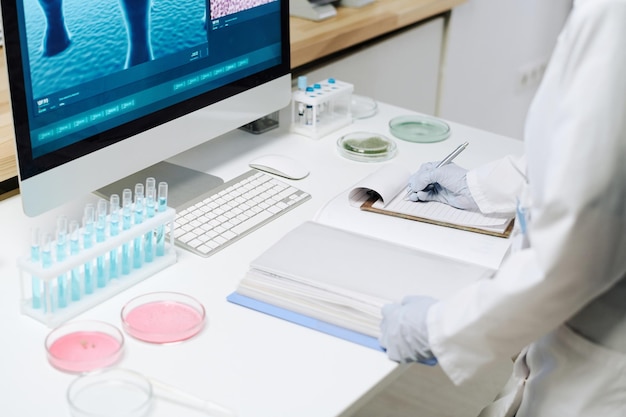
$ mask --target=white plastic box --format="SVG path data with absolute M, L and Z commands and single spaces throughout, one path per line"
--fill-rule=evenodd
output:
M 292 119 L 291 128 L 292 132 L 300 134 L 317 139 L 352 123 L 351 105 L 352 95 L 354 88 L 352 84 L 330 78 L 305 87 L 300 85 L 298 90 L 293 93 L 292 104 Z

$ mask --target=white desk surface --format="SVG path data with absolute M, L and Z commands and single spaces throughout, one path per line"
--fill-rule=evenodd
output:
M 77 317 L 105 321 L 120 327 L 120 308 L 132 297 L 152 291 L 176 291 L 191 294 L 200 300 L 206 308 L 208 321 L 203 331 L 193 339 L 174 345 L 152 345 L 126 337 L 125 354 L 118 366 L 138 371 L 200 396 L 234 408 L 243 417 L 315 417 L 348 415 L 368 398 L 401 373 L 404 368 L 385 358 L 385 354 L 229 303 L 225 299 L 235 288 L 251 260 L 285 233 L 305 220 L 310 220 L 324 203 L 379 167 L 381 163 L 365 163 L 348 160 L 339 155 L 335 146 L 336 139 L 348 131 L 366 130 L 390 135 L 387 124 L 392 117 L 411 112 L 382 103 L 375 117 L 361 120 L 320 140 L 288 133 L 288 108 L 280 114 L 281 127 L 259 136 L 239 131 L 232 132 L 171 160 L 229 179 L 247 170 L 247 163 L 255 157 L 270 153 L 289 155 L 301 161 L 311 172 L 307 178 L 291 183 L 313 195 L 311 200 L 209 258 L 202 258 L 179 249 L 177 263 Z M 0 313 L 0 414 L 8 416 L 69 416 L 65 397 L 67 386 L 77 376 L 56 370 L 47 361 L 43 342 L 50 329 L 39 322 L 20 313 L 20 290 L 15 258 L 28 252 L 29 231 L 33 221 L 22 214 L 20 199 L 18 195 L 0 203 Z M 522 142 L 452 123 L 452 136 L 446 141 L 430 144 L 418 144 L 397 140 L 398 154 L 396 159 L 415 169 L 423 162 L 440 159 L 465 140 L 471 144 L 455 161 L 469 168 L 510 153 L 522 153 Z M 152 416 L 201 415 L 157 399 Z M 53 217 L 46 223 L 51 230 L 54 223 Z

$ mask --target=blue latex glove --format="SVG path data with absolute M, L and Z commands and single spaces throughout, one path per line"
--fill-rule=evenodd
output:
M 428 296 L 409 296 L 404 298 L 400 304 L 386 304 L 382 310 L 381 335 L 378 341 L 386 351 L 389 359 L 399 362 L 419 362 L 431 364 L 434 362 L 434 356 L 430 349 L 426 320 L 429 308 L 438 301 Z
M 430 162 L 422 165 L 409 179 L 409 193 L 406 197 L 412 201 L 436 201 L 444 203 L 460 209 L 480 211 L 468 188 L 466 178 L 467 170 L 453 163 L 450 163 L 438 168 L 436 167 L 439 162 Z

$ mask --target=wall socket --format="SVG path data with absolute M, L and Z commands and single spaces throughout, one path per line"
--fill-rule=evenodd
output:
M 526 64 L 518 69 L 516 90 L 521 93 L 523 92 L 535 90 L 541 82 L 547 66 L 547 61 L 545 60 L 544 60 Z

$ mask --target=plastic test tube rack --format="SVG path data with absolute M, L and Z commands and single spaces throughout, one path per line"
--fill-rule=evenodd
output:
M 314 84 L 305 86 L 299 81 L 298 89 L 293 93 L 292 102 L 292 116 L 291 131 L 316 139 L 352 123 L 351 105 L 352 95 L 354 88 L 352 84 L 329 78 Z
M 46 268 L 42 262 L 34 261 L 28 255 L 17 260 L 20 273 L 22 298 L 21 303 L 22 313 L 42 322 L 51 328 L 68 320 L 176 262 L 173 231 L 175 216 L 175 209 L 167 207 L 166 209 L 127 230 L 120 230 L 116 236 L 108 236 L 103 242 L 94 242 L 92 247 L 82 249 L 78 254 L 68 255 L 60 262 L 53 262 Z M 97 262 L 104 260 L 106 271 L 110 269 L 112 256 L 119 264 L 123 245 L 129 246 L 132 252 L 133 242 L 137 239 L 145 238 L 146 234 L 154 234 L 158 229 L 168 237 L 164 243 L 164 249 L 152 256 L 149 262 L 143 262 L 140 268 L 133 268 L 127 273 L 122 273 L 120 267 L 114 276 L 106 276 L 106 285 L 98 286 L 96 280 Z M 85 264 L 93 267 L 93 288 L 88 291 L 85 288 Z M 72 285 L 77 284 L 71 279 L 79 279 L 79 293 L 73 293 Z M 33 295 L 35 290 L 37 295 L 37 301 Z M 52 247 L 56 247 L 56 242 L 52 242 Z M 83 227 L 79 231 L 83 233 Z

